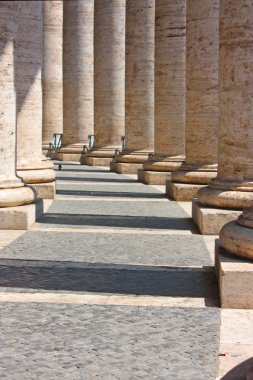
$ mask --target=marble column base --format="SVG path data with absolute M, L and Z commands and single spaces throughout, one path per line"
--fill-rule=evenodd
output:
M 22 165 L 18 164 L 17 172 L 18 176 L 22 178 L 22 179 L 25 184 L 44 183 L 51 182 L 55 180 L 55 172 L 53 168 L 53 163 L 51 160 L 47 160 L 45 159 L 44 161 L 36 162 Z
M 114 158 L 116 153 L 115 152 L 121 148 L 116 146 L 110 147 L 97 147 L 95 146 L 83 156 L 82 164 L 92 166 L 110 166 L 111 160 L 112 162 Z
M 141 174 L 140 175 L 140 179 L 138 176 L 138 180 L 145 184 L 154 185 L 165 185 L 167 180 L 170 180 L 171 178 L 171 172 L 166 172 L 152 171 L 144 170 L 144 168 Z
M 35 202 L 35 203 L 27 205 L 12 207 L 0 208 L 0 230 L 25 230 L 29 229 L 34 222 L 46 212 L 45 206 L 43 200 L 41 199 Z
M 56 159 L 62 161 L 68 161 L 81 162 L 84 156 L 87 152 L 87 150 L 85 142 L 81 144 L 64 145 L 60 147 L 62 148 L 57 149 L 56 154 Z
M 253 309 L 253 299 L 252 295 L 253 283 L 253 266 L 251 261 L 237 257 L 231 254 L 222 247 L 219 240 L 217 239 L 215 249 L 215 267 L 220 289 L 221 306 L 222 308 L 239 309 Z
M 12 188 L 0 188 L 0 209 L 3 207 L 12 207 L 31 204 L 34 200 L 35 196 L 34 197 L 34 192 L 28 187 L 27 186 L 23 186 L 23 184 L 18 185 Z
M 131 151 L 123 150 L 121 153 L 116 155 L 111 165 L 111 170 L 116 172 L 120 174 L 137 174 L 139 169 L 143 169 L 143 163 L 147 160 L 150 153 L 150 151 Z
M 169 180 L 170 181 L 166 181 L 166 195 L 170 198 L 177 201 L 191 201 L 195 198 L 197 198 L 198 191 L 203 187 L 206 185 L 195 184 L 179 183 L 177 183 L 173 182 Z
M 192 216 L 193 220 L 199 229 L 201 234 L 206 235 L 218 235 L 223 226 L 227 223 L 236 220 L 241 213 L 241 211 L 229 209 L 220 209 L 206 206 L 202 204 L 197 200 L 192 200 Z
M 143 180 L 142 182 L 146 184 L 162 185 L 166 185 L 166 180 L 171 180 L 171 173 L 179 169 L 181 166 L 184 158 L 181 156 L 170 157 L 166 156 L 163 157 L 158 155 L 151 155 L 148 160 L 143 163 L 143 167 L 144 171 L 142 175 Z
M 28 186 L 35 191 L 35 199 L 53 199 L 55 198 L 56 190 L 56 182 L 54 181 L 46 183 L 41 183 L 29 184 Z

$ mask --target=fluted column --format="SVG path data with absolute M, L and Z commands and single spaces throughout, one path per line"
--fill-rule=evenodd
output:
M 231 208 L 240 209 L 246 207 L 250 207 L 253 203 L 253 99 L 252 76 L 253 54 L 253 24 L 252 1 L 222 0 L 220 12 L 220 123 L 219 144 L 218 175 L 210 184 L 199 193 L 199 198 L 201 202 L 205 204 L 222 208 Z
M 186 0 L 176 0 L 172 1 L 162 0 L 156 0 L 155 23 L 155 128 L 154 155 L 150 156 L 148 161 L 144 162 L 143 166 L 144 170 L 140 175 L 144 183 L 155 184 L 165 184 L 166 179 L 170 179 L 171 172 L 179 168 L 184 158 L 185 148 L 185 57 L 186 35 Z
M 20 1 L 18 4 L 19 10 L 17 40 L 17 53 L 15 59 L 15 83 L 17 99 L 17 163 L 18 175 L 22 178 L 24 182 L 30 184 L 36 191 L 37 197 L 46 198 L 53 198 L 55 190 L 55 174 L 53 168 L 53 163 L 42 156 L 42 99 L 41 76 L 42 42 L 42 1 Z
M 15 59 L 14 54 L 16 34 L 17 10 L 17 2 L 13 1 L 2 1 L 0 7 L 0 60 L 0 94 L 1 98 L 0 105 L 0 140 L 1 144 L 0 155 L 0 207 L 18 206 L 32 203 L 34 199 L 34 194 L 32 190 L 24 185 L 23 181 L 16 176 L 16 101 L 15 86 L 14 67 Z M 1 214 L 1 218 L 6 217 Z M 0 224 L 2 228 L 2 219 Z
M 217 170 L 218 138 L 218 53 L 219 0 L 187 0 L 186 57 L 186 157 L 184 162 L 179 170 L 172 173 L 172 182 L 168 186 L 168 192 L 171 197 L 177 200 L 192 200 L 196 195 L 198 190 L 216 176 Z
M 85 148 L 88 143 L 88 135 L 93 134 L 94 126 L 94 54 L 94 0 L 69 0 L 63 2 L 63 140 L 62 147 L 58 152 L 57 158 L 64 160 L 81 161 Z
M 124 134 L 125 118 L 125 0 L 95 0 L 94 41 L 94 147 L 87 155 L 84 162 L 89 165 L 108 165 L 115 154 L 115 150 L 120 148 L 121 144 L 121 138 Z
M 154 146 L 154 54 L 155 32 L 155 0 L 126 0 L 126 56 L 125 121 L 125 147 L 121 154 L 115 157 L 115 163 L 111 168 L 119 173 L 137 173 L 137 170 L 142 167 L 142 163 L 147 159 L 149 153 L 153 152 Z
M 43 108 L 42 143 L 42 148 L 45 155 L 50 154 L 50 144 L 53 140 L 53 133 L 62 134 L 63 130 L 63 109 L 62 68 L 62 42 L 63 4 L 62 0 L 49 0 L 43 2 L 43 55 L 42 78 L 43 100 Z

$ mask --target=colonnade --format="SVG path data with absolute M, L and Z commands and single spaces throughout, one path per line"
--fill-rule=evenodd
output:
M 55 190 L 53 164 L 46 156 L 50 150 L 53 134 L 63 134 L 61 147 L 56 151 L 59 160 L 73 160 L 88 165 L 110 165 L 112 172 L 138 174 L 138 180 L 148 184 L 164 184 L 169 197 L 181 201 L 193 201 L 193 215 L 199 229 L 212 212 L 213 223 L 208 222 L 207 233 L 217 233 L 225 222 L 230 221 L 221 231 L 221 245 L 235 254 L 253 258 L 253 99 L 252 78 L 253 56 L 253 0 L 76 0 L 43 1 L 0 1 L 0 45 L 0 90 L 1 94 L 0 133 L 1 138 L 0 167 L 0 208 L 26 205 L 39 198 L 53 198 Z M 235 214 L 247 207 L 236 223 Z M 94 144 L 90 147 L 88 138 L 94 134 Z

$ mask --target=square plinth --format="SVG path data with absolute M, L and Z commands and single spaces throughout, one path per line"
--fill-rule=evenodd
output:
M 113 159 L 113 158 L 95 157 L 86 157 L 82 160 L 82 164 L 90 166 L 110 166 L 110 164 Z
M 252 293 L 253 285 L 253 261 L 248 260 L 234 256 L 222 248 L 219 240 L 216 240 L 215 249 L 215 267 L 220 289 L 221 305 L 222 308 L 240 309 L 253 309 L 253 297 Z
M 177 201 L 190 201 L 197 197 L 197 194 L 200 189 L 206 185 L 189 184 L 181 183 L 175 183 L 168 180 L 167 182 L 166 180 L 166 193 L 168 197 L 173 199 Z
M 220 209 L 212 208 L 203 205 L 196 200 L 192 200 L 192 217 L 195 223 L 198 227 L 202 235 L 218 235 L 222 227 L 228 222 L 236 220 L 241 213 L 241 211 L 235 210 Z
M 61 161 L 69 161 L 78 162 L 82 162 L 84 155 L 84 153 L 64 153 L 58 152 L 54 155 L 55 156 L 50 158 L 52 158 Z
M 143 165 L 142 164 L 132 163 L 113 163 L 114 171 L 119 174 L 137 174 L 139 169 L 141 169 Z
M 148 171 L 144 170 L 142 174 L 143 181 L 142 182 L 146 184 L 155 185 L 165 185 L 166 183 L 166 181 L 171 179 L 171 172 L 164 172 L 152 171 Z
M 29 188 L 30 187 L 35 191 L 36 195 L 36 199 L 53 199 L 55 198 L 56 188 L 56 183 L 54 180 L 53 182 L 43 183 L 33 184 L 29 184 Z
M 25 230 L 29 229 L 32 224 L 40 217 L 45 213 L 49 205 L 44 203 L 45 202 L 41 199 L 35 202 L 35 203 L 28 205 L 21 206 L 11 207 L 0 208 L 0 230 Z

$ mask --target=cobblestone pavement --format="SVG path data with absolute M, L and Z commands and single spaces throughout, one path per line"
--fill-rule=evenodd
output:
M 120 379 L 213 380 L 217 377 L 220 315 L 217 305 L 218 291 L 211 259 L 201 236 L 196 234 L 194 226 L 185 211 L 175 202 L 168 201 L 159 190 L 139 183 L 129 177 L 112 173 L 105 169 L 62 163 L 62 170 L 58 172 L 57 196 L 49 210 L 30 230 L 0 250 L 0 292 L 11 295 L 0 302 L 0 379 L 22 380 L 45 379 Z M 106 304 L 76 304 L 74 297 L 71 303 L 50 303 L 45 298 L 50 294 L 88 295 L 108 295 Z M 116 297 L 149 296 L 150 304 L 146 306 L 136 304 L 120 306 L 114 303 Z M 42 302 L 26 301 L 21 297 L 25 293 L 44 294 Z M 153 301 L 162 296 L 172 300 L 172 306 L 157 306 Z M 185 305 L 176 306 L 184 297 L 188 300 Z M 203 307 L 196 306 L 197 299 L 203 299 Z M 16 293 L 15 299 L 10 297 Z

